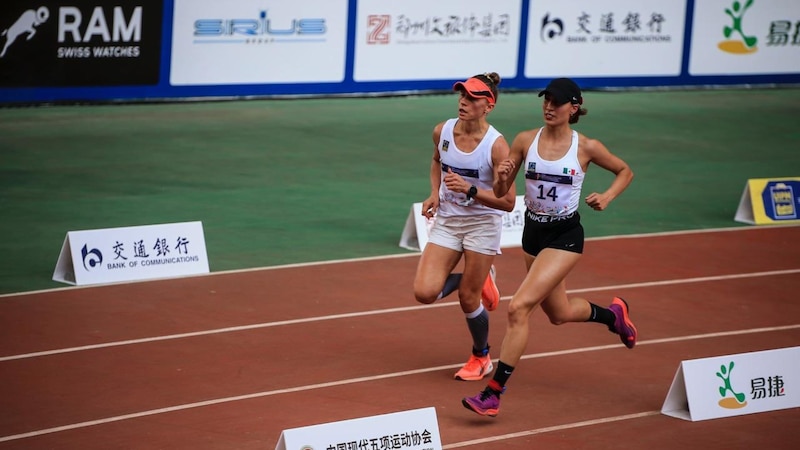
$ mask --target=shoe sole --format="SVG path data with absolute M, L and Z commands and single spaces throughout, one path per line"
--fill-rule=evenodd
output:
M 490 361 L 490 363 L 485 369 L 480 376 L 476 377 L 462 377 L 458 375 L 458 373 L 455 374 L 454 379 L 461 381 L 477 381 L 481 380 L 491 373 L 493 369 L 493 365 Z
M 494 311 L 497 307 L 499 303 L 500 297 L 499 289 L 497 288 L 493 274 L 494 270 L 490 270 L 490 273 L 486 281 L 482 290 L 481 299 L 483 303 L 485 308 L 489 311 Z M 491 286 L 488 293 L 490 295 L 483 295 L 487 292 L 486 284 L 491 282 Z
M 485 416 L 492 417 L 496 417 L 499 412 L 499 409 L 490 409 L 484 410 L 472 405 L 465 397 L 462 401 L 462 405 L 466 408 L 480 415 Z
M 624 325 L 632 331 L 633 336 L 632 343 L 626 342 L 623 339 L 623 343 L 627 348 L 632 349 L 636 344 L 638 337 L 638 332 L 636 328 L 632 322 L 629 317 L 629 307 L 626 301 L 619 297 L 615 297 L 614 301 L 611 302 L 614 303 L 618 300 L 622 303 L 617 302 L 622 312 Z

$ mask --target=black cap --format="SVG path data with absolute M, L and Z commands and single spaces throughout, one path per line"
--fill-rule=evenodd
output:
M 550 94 L 554 101 L 559 104 L 569 103 L 576 104 L 582 104 L 583 102 L 580 88 L 575 82 L 568 78 L 559 78 L 551 81 L 544 90 L 540 91 L 538 95 L 540 97 L 546 94 Z

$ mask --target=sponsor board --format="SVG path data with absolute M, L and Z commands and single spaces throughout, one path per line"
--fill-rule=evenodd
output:
M 492 2 L 469 0 L 441 0 L 434 2 L 423 0 L 411 0 L 396 2 L 367 0 L 359 2 L 356 16 L 354 81 L 422 80 L 429 79 L 462 79 L 479 73 L 496 72 L 503 77 L 516 77 L 521 23 L 522 0 L 499 0 Z
M 800 3 L 796 0 L 705 0 L 695 1 L 689 62 L 689 74 L 694 75 L 738 75 L 796 73 L 800 72 Z
M 178 223 L 91 230 L 73 231 L 67 232 L 53 275 L 53 280 L 75 285 L 84 285 L 175 277 L 208 273 L 209 267 L 203 230 L 201 222 Z
M 53 87 L 86 86 L 154 85 L 159 81 L 163 0 L 137 0 L 121 3 L 111 3 L 82 0 L 43 0 L 23 2 L 0 2 L 0 87 Z
M 661 410 L 662 414 L 686 420 L 695 421 L 735 416 L 784 409 L 800 407 L 800 347 L 786 348 L 682 361 L 677 370 Z
M 278 0 L 240 0 L 232 2 L 221 2 L 214 0 L 175 0 L 174 7 L 170 83 L 174 85 L 213 85 L 330 82 L 343 82 L 345 74 L 348 0 L 305 0 L 301 2 L 290 2 Z
M 599 2 L 592 0 L 575 0 L 567 2 L 560 0 L 533 1 L 529 10 L 525 68 L 525 76 L 531 78 L 622 76 L 679 76 L 681 71 L 687 1 L 683 0 L 668 1 L 656 0 L 619 0 L 612 2 Z
M 748 179 L 743 192 L 734 219 L 739 222 L 758 225 L 769 224 L 789 224 L 800 223 L 800 177 L 794 178 L 758 179 Z
M 274 450 L 376 449 L 442 450 L 441 439 L 435 407 L 424 408 L 341 421 L 284 430 Z

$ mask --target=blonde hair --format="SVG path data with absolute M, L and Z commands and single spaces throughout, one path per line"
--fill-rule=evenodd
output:
M 486 73 L 474 75 L 472 78 L 476 78 L 482 81 L 488 86 L 492 93 L 496 102 L 499 94 L 497 86 L 501 83 L 501 78 L 499 74 L 495 72 L 486 72 Z

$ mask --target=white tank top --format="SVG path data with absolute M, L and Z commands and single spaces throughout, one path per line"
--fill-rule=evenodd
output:
M 538 144 L 542 129 L 540 128 L 528 151 L 525 163 L 525 206 L 534 213 L 539 215 L 560 216 L 568 215 L 578 210 L 583 180 L 585 176 L 578 159 L 578 133 L 573 130 L 571 144 L 565 155 L 558 160 L 552 161 L 543 159 L 538 152 Z
M 454 118 L 446 121 L 441 132 L 438 148 L 442 171 L 442 179 L 439 190 L 440 205 L 437 214 L 442 217 L 465 216 L 474 216 L 488 214 L 502 215 L 503 211 L 486 206 L 472 199 L 468 199 L 465 193 L 450 191 L 444 183 L 444 177 L 449 169 L 463 177 L 465 181 L 475 185 L 479 189 L 491 189 L 493 180 L 492 147 L 494 143 L 502 134 L 490 125 L 485 135 L 475 149 L 471 152 L 464 152 L 456 147 L 453 130 L 458 120 Z

